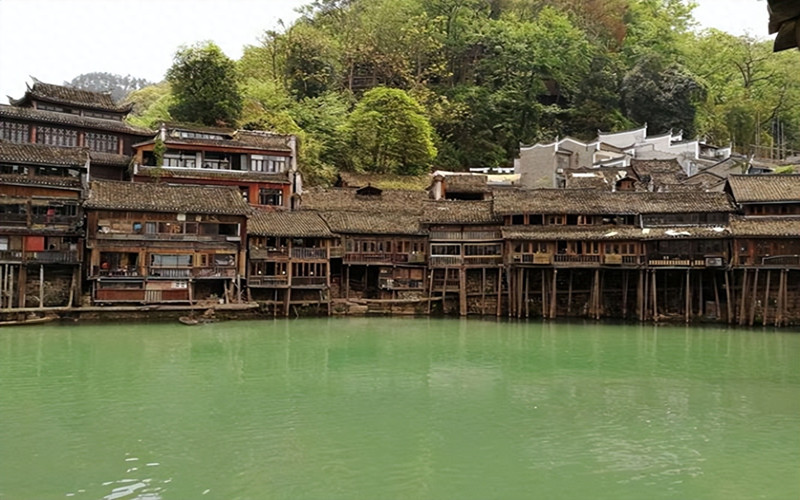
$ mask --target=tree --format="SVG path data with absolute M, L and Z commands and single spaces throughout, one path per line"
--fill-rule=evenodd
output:
M 366 92 L 346 121 L 343 132 L 348 150 L 351 165 L 355 170 L 408 175 L 417 175 L 427 171 L 437 152 L 433 142 L 433 129 L 428 119 L 424 116 L 422 107 L 403 90 L 377 87 Z
M 235 63 L 226 56 L 218 46 L 211 42 L 203 42 L 196 45 L 179 49 L 174 58 L 174 62 L 167 72 L 166 78 L 171 85 L 174 102 L 170 109 L 171 115 L 177 120 L 200 123 L 206 125 L 233 125 L 239 117 L 242 107 L 242 98 L 238 85 L 238 76 Z
M 113 100 L 117 102 L 125 98 L 129 93 L 153 84 L 143 78 L 137 78 L 130 75 L 123 76 L 104 72 L 92 72 L 79 75 L 68 82 L 63 83 L 66 86 L 97 92 L 110 92 Z
M 675 63 L 665 65 L 658 56 L 650 56 L 645 58 L 634 66 L 624 77 L 622 85 L 623 102 L 627 117 L 637 123 L 647 123 L 653 132 L 662 133 L 673 129 L 677 132 L 681 129 L 688 138 L 695 135 L 696 104 L 704 98 L 704 90 L 686 69 Z

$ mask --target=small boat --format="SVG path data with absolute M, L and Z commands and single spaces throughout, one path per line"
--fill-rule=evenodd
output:
M 178 318 L 179 322 L 185 325 L 196 325 L 200 323 L 200 322 L 201 321 L 194 317 L 190 316 L 183 316 Z

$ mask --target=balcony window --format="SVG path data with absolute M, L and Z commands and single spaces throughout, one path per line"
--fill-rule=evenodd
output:
M 4 165 L 0 165 L 0 174 L 7 175 L 16 175 L 27 176 L 28 172 L 28 168 L 24 166 L 7 164 L 2 164 Z
M 156 267 L 191 267 L 191 260 L 192 256 L 189 254 L 181 254 L 177 255 L 173 254 L 151 254 L 151 266 Z
M 112 153 L 118 153 L 119 140 L 116 136 L 109 134 L 96 133 L 92 132 L 87 132 L 85 136 L 86 147 L 93 151 Z
M 0 121 L 0 140 L 17 143 L 26 143 L 30 141 L 30 130 L 28 124 L 23 124 L 10 122 Z
M 250 159 L 250 170 L 255 172 L 276 173 L 281 173 L 286 171 L 287 157 L 278 156 L 256 155 L 252 155 Z
M 282 201 L 283 194 L 281 190 L 275 189 L 259 188 L 259 205 L 283 206 L 283 199 Z
M 37 130 L 36 143 L 55 146 L 76 147 L 78 140 L 78 135 L 77 131 L 51 127 L 39 126 Z

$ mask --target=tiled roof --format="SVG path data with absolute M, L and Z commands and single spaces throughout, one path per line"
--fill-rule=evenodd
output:
M 750 218 L 737 217 L 731 219 L 730 225 L 732 234 L 736 237 L 745 237 L 749 236 L 766 237 L 789 237 L 800 238 L 800 217 L 776 218 L 778 217 Z
M 190 169 L 177 167 L 173 168 L 166 167 L 138 166 L 139 173 L 144 175 L 157 172 L 161 178 L 177 178 L 200 179 L 231 180 L 287 184 L 289 183 L 288 172 L 274 174 L 268 173 L 231 170 L 199 169 Z
M 364 174 L 349 172 L 339 172 L 339 177 L 342 187 L 361 188 L 359 187 L 371 186 L 388 190 L 392 189 L 409 190 L 424 190 L 431 184 L 431 179 L 429 175 L 410 176 L 404 176 L 393 174 Z
M 87 162 L 89 155 L 88 150 L 84 148 L 66 147 L 60 147 L 29 143 L 13 143 L 0 141 L 0 162 L 13 162 L 27 164 L 47 165 L 56 166 L 79 166 L 83 167 Z
M 428 198 L 427 193 L 423 191 L 395 190 L 384 190 L 380 196 L 358 196 L 355 189 L 347 188 L 333 188 L 329 189 L 313 188 L 305 191 L 302 196 L 302 205 L 304 209 L 324 211 L 339 211 L 365 212 L 383 214 L 396 214 L 403 213 L 420 215 L 425 202 Z
M 643 183 L 649 183 L 651 179 L 656 187 L 662 185 L 679 184 L 688 177 L 676 159 L 663 160 L 655 159 L 647 160 L 631 159 L 631 167 L 636 174 Z
M 251 209 L 236 187 L 182 185 L 173 185 L 161 183 L 141 183 L 110 181 L 93 181 L 85 204 L 86 208 L 119 210 L 235 215 L 246 215 L 251 213 Z
M 152 136 L 154 131 L 133 126 L 121 121 L 95 118 L 57 112 L 38 110 L 31 108 L 19 107 L 0 104 L 0 118 L 6 118 L 29 122 L 38 122 L 70 126 L 81 128 L 107 131 L 140 136 Z
M 234 134 L 234 141 L 244 144 L 248 144 L 258 148 L 280 151 L 291 151 L 290 141 L 292 136 L 288 135 L 278 134 L 265 131 L 259 131 L 237 130 Z
M 173 126 L 165 125 L 168 129 L 164 143 L 173 146 L 218 147 L 249 150 L 254 151 L 291 153 L 292 149 L 290 143 L 291 135 L 276 134 L 264 131 L 254 131 L 222 129 L 217 129 L 192 125 L 186 126 Z M 180 137 L 181 131 L 207 133 L 226 137 L 222 139 L 218 139 L 187 137 Z M 155 143 L 155 133 L 151 139 L 137 144 L 135 146 Z
M 35 99 L 55 103 L 120 113 L 128 113 L 133 105 L 127 105 L 119 106 L 114 103 L 110 92 L 94 92 L 76 88 L 56 85 L 35 81 L 33 87 L 28 90 L 23 98 L 12 102 L 19 103 L 23 103 L 30 99 Z
M 446 191 L 461 193 L 476 193 L 487 192 L 490 190 L 487 186 L 487 175 L 475 174 L 466 174 L 462 175 L 449 175 L 445 176 L 444 181 Z
M 721 227 L 702 226 L 667 228 L 641 228 L 634 226 L 620 226 L 606 225 L 604 226 L 539 226 L 535 227 L 527 226 L 506 226 L 502 228 L 503 239 L 537 241 L 574 240 L 608 241 L 613 240 L 655 240 L 681 238 L 692 239 L 724 238 L 730 234 L 730 229 Z
M 425 203 L 421 222 L 429 224 L 490 224 L 502 222 L 502 218 L 493 213 L 491 201 L 472 201 L 444 200 L 432 201 L 432 200 Z
M 125 155 L 101 152 L 90 151 L 91 162 L 94 164 L 123 167 L 127 167 L 130 163 L 132 159 L 130 156 Z
M 583 214 L 590 215 L 613 214 L 683 213 L 702 212 L 728 212 L 734 209 L 725 193 L 693 192 L 610 192 L 594 190 L 538 189 L 536 190 L 498 190 L 494 192 L 494 205 L 495 213 L 501 215 L 509 215 L 525 213 L 554 214 Z
M 269 211 L 257 210 L 249 220 L 248 225 L 248 233 L 253 235 L 288 237 L 307 237 L 330 238 L 334 236 L 323 219 L 316 212 L 306 211 L 285 212 L 281 211 Z
M 794 174 L 792 175 L 729 175 L 728 182 L 734 199 L 738 203 L 800 202 L 800 175 Z
M 340 211 L 333 212 L 322 212 L 321 215 L 333 233 L 354 234 L 393 234 L 420 235 L 426 233 L 420 227 L 419 216 L 405 213 L 354 212 Z
M 34 176 L 22 175 L 0 174 L 0 184 L 19 185 L 32 185 L 54 187 L 73 189 L 81 189 L 82 183 L 81 178 L 69 177 L 47 176 Z

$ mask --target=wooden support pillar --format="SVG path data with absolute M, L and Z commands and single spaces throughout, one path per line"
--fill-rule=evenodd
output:
M 541 287 L 541 316 L 546 319 L 548 316 L 547 311 L 547 305 L 546 270 L 541 268 L 540 273 Z
M 19 291 L 18 294 L 18 307 L 25 307 L 26 302 L 27 286 L 27 267 L 23 264 L 18 265 L 18 282 L 17 286 Z
M 446 311 L 445 307 L 446 303 L 446 292 L 448 280 L 448 269 L 446 266 L 444 269 L 444 276 L 442 292 L 442 312 L 445 313 Z
M 715 302 L 715 318 L 718 322 L 721 317 L 721 310 L 717 278 L 716 272 L 714 272 L 713 277 L 713 282 Z
M 502 277 L 504 268 L 499 266 L 497 270 L 496 293 L 496 317 L 500 317 L 502 312 L 502 306 L 501 308 L 502 298 Z
M 687 269 L 685 279 L 685 302 L 684 307 L 685 319 L 685 323 L 689 324 L 691 313 L 691 288 L 690 269 Z
M 746 311 L 747 286 L 748 284 L 748 273 L 746 269 L 743 269 L 742 274 L 741 293 L 739 309 L 739 316 L 738 321 L 740 326 L 744 326 L 747 318 Z
M 427 312 L 429 316 L 431 314 L 433 293 L 433 288 L 435 273 L 435 269 L 431 269 L 431 272 L 429 273 L 428 296 Z
M 622 273 L 622 317 L 627 319 L 628 289 L 629 272 L 627 270 L 623 270 Z
M 466 268 L 462 267 L 459 270 L 459 312 L 460 316 L 466 316 L 468 311 L 467 306 L 467 295 L 466 288 L 467 272 Z
M 653 314 L 652 318 L 654 322 L 658 322 L 658 317 L 657 294 L 657 271 L 653 269 L 652 273 L 652 283 L 651 287 L 652 299 L 652 314 Z
M 40 264 L 39 275 L 39 303 L 38 307 L 43 309 L 44 305 L 44 266 Z
M 750 303 L 749 320 L 749 326 L 754 326 L 757 297 L 757 291 L 759 272 L 759 268 L 756 268 L 753 280 L 753 284 Z
M 552 271 L 552 285 L 551 290 L 550 311 L 549 318 L 554 320 L 557 316 L 557 269 L 554 268 Z
M 346 265 L 345 268 L 345 280 L 344 287 L 345 295 L 345 299 L 349 299 L 349 293 L 350 271 L 350 265 Z
M 781 326 L 783 321 L 784 309 L 785 305 L 784 296 L 784 290 L 786 278 L 786 270 L 782 268 L 781 272 L 779 282 L 777 302 L 775 323 L 773 324 L 777 327 Z
M 733 313 L 733 299 L 731 293 L 730 275 L 730 271 L 726 270 L 725 273 L 726 304 L 726 319 L 728 324 L 733 324 L 734 320 Z
M 701 317 L 705 316 L 704 286 L 703 279 L 706 271 L 701 270 L 698 277 L 698 285 L 699 305 L 698 309 L 697 316 Z
M 291 300 L 291 296 L 292 288 L 290 285 L 286 290 L 285 296 L 284 307 L 284 316 L 287 317 L 289 316 Z M 290 278 L 290 282 L 291 284 L 291 280 Z
M 643 279 L 644 271 L 640 269 L 638 274 L 637 285 L 637 301 L 636 305 L 637 311 L 637 317 L 639 321 L 644 321 L 644 296 Z
M 485 313 L 485 309 L 486 307 L 485 300 L 486 276 L 486 268 L 484 267 L 482 268 L 481 283 L 481 302 L 480 310 L 481 308 L 480 314 L 482 317 Z
M 508 285 L 507 289 L 508 309 L 508 316 L 512 318 L 514 314 L 515 304 L 514 290 L 516 277 L 516 269 L 511 268 L 507 273 Z
M 771 270 L 767 270 L 765 289 L 763 305 L 762 312 L 762 325 L 767 325 L 768 321 L 769 304 L 769 300 L 771 281 Z
M 572 303 L 573 287 L 573 269 L 569 269 L 568 288 L 567 313 L 567 316 L 571 316 Z
M 603 310 L 602 297 L 603 289 L 602 285 L 602 281 L 603 275 L 599 269 L 595 269 L 595 319 L 598 320 L 601 318 Z

